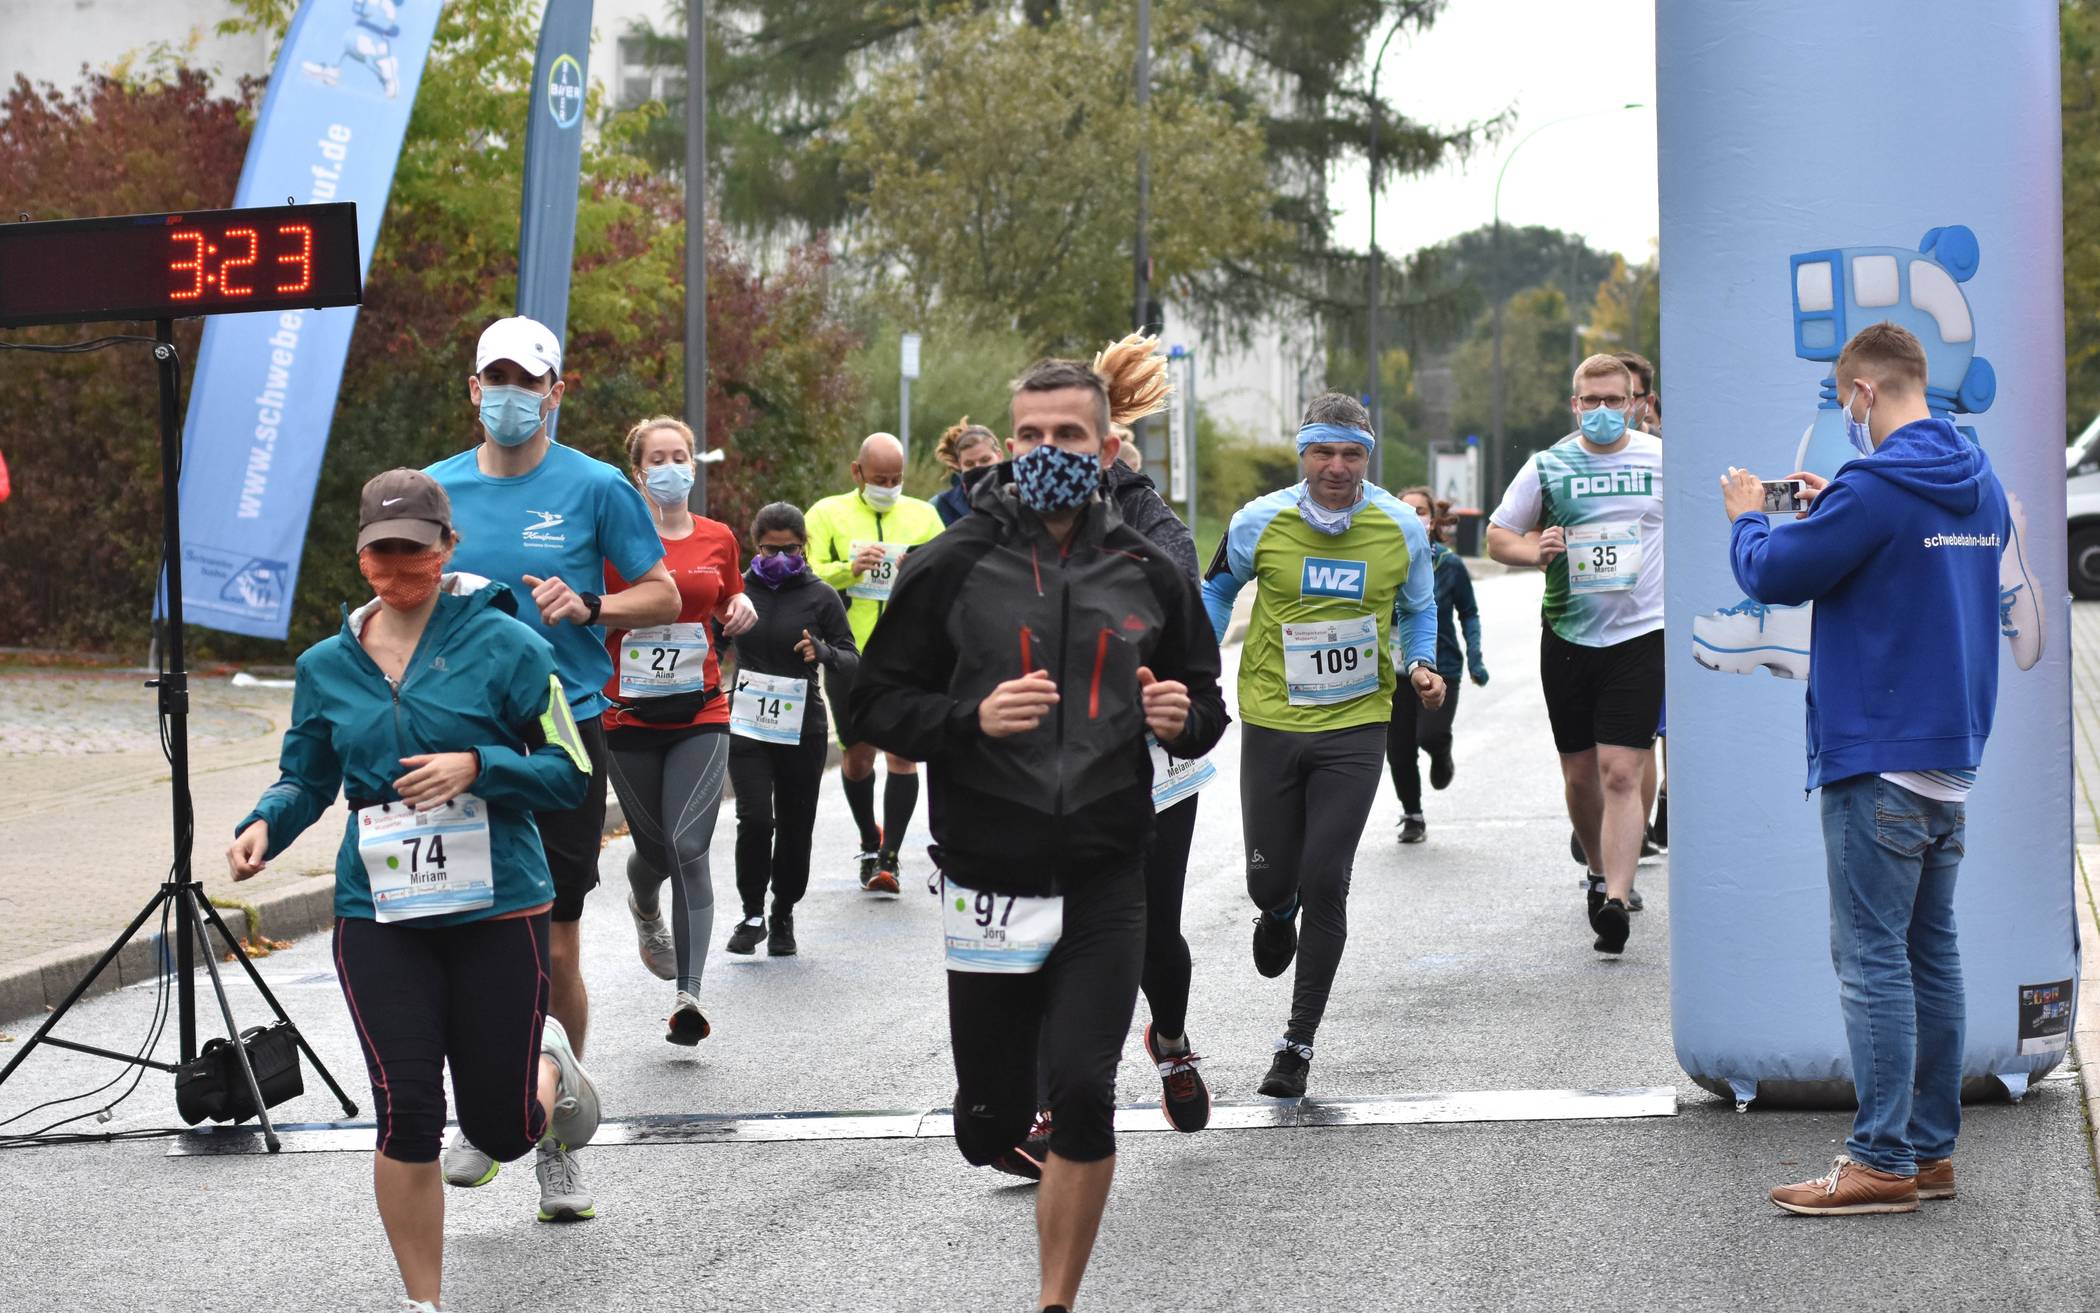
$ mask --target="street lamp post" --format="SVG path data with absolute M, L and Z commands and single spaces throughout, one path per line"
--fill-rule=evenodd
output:
M 1369 139 L 1369 250 L 1366 328 L 1367 340 L 1368 405 L 1374 433 L 1382 439 L 1384 434 L 1380 359 L 1381 259 L 1376 232 L 1379 187 L 1379 135 L 1383 107 L 1378 97 L 1378 83 L 1383 61 L 1390 43 L 1405 21 L 1405 17 L 1395 19 L 1386 32 L 1373 63 L 1370 84 L 1371 117 Z M 1373 448 L 1370 476 L 1373 483 L 1382 483 L 1383 442 Z
M 1502 252 L 1502 228 L 1499 210 L 1500 190 L 1510 164 L 1523 145 L 1550 128 L 1589 117 L 1644 108 L 1641 102 L 1629 102 L 1617 107 L 1583 112 L 1548 121 L 1518 140 L 1503 157 L 1494 189 L 1491 255 L 1495 285 L 1492 313 L 1491 382 L 1491 444 L 1488 456 L 1488 495 L 1496 495 L 1503 485 L 1502 467 L 1505 437 L 1505 409 L 1503 363 L 1504 306 L 1506 298 Z

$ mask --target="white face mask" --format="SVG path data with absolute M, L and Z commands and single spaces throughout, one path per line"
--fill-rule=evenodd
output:
M 861 490 L 863 498 L 870 507 L 879 512 L 886 512 L 894 508 L 901 496 L 901 487 L 895 486 L 888 487 L 871 484 L 863 484 Z

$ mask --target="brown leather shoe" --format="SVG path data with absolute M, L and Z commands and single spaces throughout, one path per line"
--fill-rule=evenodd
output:
M 1784 1210 L 1801 1215 L 1842 1215 L 1913 1212 L 1918 1208 L 1919 1192 L 1914 1178 L 1886 1173 L 1839 1155 L 1826 1176 L 1771 1190 L 1770 1200 Z
M 1940 1200 L 1956 1198 L 1956 1190 L 1953 1163 L 1950 1157 L 1939 1159 L 1920 1159 L 1917 1164 L 1918 1169 L 1916 1179 L 1917 1192 L 1919 1200 Z

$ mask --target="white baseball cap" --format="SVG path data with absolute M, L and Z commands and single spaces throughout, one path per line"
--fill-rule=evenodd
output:
M 481 333 L 476 352 L 476 373 L 483 371 L 493 360 L 506 359 L 516 362 L 537 377 L 559 370 L 561 362 L 561 347 L 558 339 L 551 329 L 529 317 L 514 316 L 495 321 Z

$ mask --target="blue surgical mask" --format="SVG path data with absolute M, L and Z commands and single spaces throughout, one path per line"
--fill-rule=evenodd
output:
M 1872 407 L 1870 396 L 1865 419 L 1853 420 L 1849 401 L 1842 407 L 1845 417 L 1846 436 L 1853 447 L 1862 456 L 1872 456 L 1875 450 L 1869 425 Z M 1858 393 L 1856 388 L 1853 399 L 1857 399 Z
M 528 441 L 542 426 L 541 404 L 546 395 L 522 386 L 482 384 L 479 420 L 492 440 L 505 447 L 516 447 Z
M 667 462 L 649 468 L 643 479 L 650 499 L 659 505 L 667 507 L 685 504 L 694 482 L 694 473 L 689 463 Z
M 1610 446 L 1619 441 L 1626 431 L 1627 425 L 1625 413 L 1619 410 L 1602 406 L 1580 413 L 1580 429 L 1586 439 L 1596 446 Z

